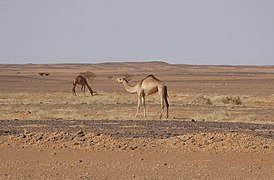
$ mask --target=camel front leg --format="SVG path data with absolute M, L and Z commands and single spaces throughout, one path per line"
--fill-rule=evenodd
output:
M 74 96 L 76 96 L 75 85 L 73 85 L 72 91 Z
M 81 91 L 83 91 L 85 96 L 85 86 L 86 85 L 82 85 Z
M 139 95 L 138 94 L 138 98 L 137 111 L 135 116 L 136 118 L 139 112 L 141 100 L 141 96 Z
M 144 117 L 146 117 L 146 108 L 145 97 L 143 95 L 142 99 L 142 103 L 144 107 Z

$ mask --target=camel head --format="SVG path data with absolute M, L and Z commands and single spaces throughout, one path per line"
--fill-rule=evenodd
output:
M 122 83 L 127 80 L 123 77 L 122 78 L 118 78 L 117 81 L 118 83 Z
M 123 83 L 124 81 L 128 83 L 132 78 L 134 76 L 127 73 L 123 74 L 125 75 L 121 75 L 123 76 L 117 79 L 118 84 L 119 83 Z

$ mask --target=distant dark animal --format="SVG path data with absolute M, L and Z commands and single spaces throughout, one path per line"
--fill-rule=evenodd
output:
M 79 75 L 74 79 L 73 83 L 73 87 L 72 92 L 73 90 L 73 95 L 77 96 L 76 95 L 76 93 L 75 89 L 77 84 L 80 85 L 81 85 L 81 91 L 84 91 L 84 95 L 85 93 L 85 86 L 86 88 L 86 85 L 89 90 L 91 95 L 93 96 L 93 91 L 91 87 L 89 85 L 86 78 L 80 75 Z

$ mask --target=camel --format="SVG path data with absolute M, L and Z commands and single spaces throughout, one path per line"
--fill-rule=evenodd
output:
M 167 87 L 163 82 L 152 75 L 149 75 L 143 79 L 136 85 L 134 87 L 129 85 L 128 80 L 125 78 L 124 77 L 120 78 L 117 79 L 117 82 L 123 84 L 125 89 L 130 93 L 137 93 L 138 97 L 137 111 L 135 115 L 135 117 L 137 117 L 139 112 L 140 106 L 141 101 L 144 107 L 144 117 L 146 117 L 146 111 L 145 96 L 146 96 L 159 92 L 161 102 L 160 119 L 161 119 L 163 113 L 164 107 L 165 105 L 166 107 L 166 116 L 168 119 L 169 113 L 168 115 L 169 105 L 168 100 Z
M 77 84 L 82 86 L 81 89 L 82 92 L 84 89 L 84 95 L 85 93 L 85 87 L 86 85 L 89 90 L 92 96 L 93 96 L 93 91 L 91 87 L 89 85 L 86 79 L 87 78 L 82 77 L 84 76 L 78 75 L 73 82 L 73 87 L 72 92 L 73 90 L 73 95 L 77 96 L 76 95 L 76 93 L 75 88 Z

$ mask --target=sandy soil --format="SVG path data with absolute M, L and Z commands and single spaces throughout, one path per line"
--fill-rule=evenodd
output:
M 0 65 L 0 93 L 0 179 L 218 179 L 274 179 L 274 105 L 273 101 L 274 77 L 274 67 L 270 66 L 263 67 L 249 66 L 205 66 L 171 65 L 159 62 L 149 63 L 112 63 L 83 65 L 73 64 L 49 65 Z M 122 87 L 114 83 L 115 78 L 127 73 L 134 75 L 131 83 L 134 84 L 146 75 L 153 74 L 165 81 L 168 86 L 171 106 L 171 118 L 159 120 L 154 112 L 158 109 L 159 104 L 153 105 L 155 98 L 148 100 L 148 118 L 134 118 L 135 104 L 135 96 L 127 94 Z M 71 91 L 73 78 L 81 72 L 90 71 L 96 73 L 96 78 L 89 82 L 98 94 L 93 97 L 79 93 L 78 97 L 73 97 Z M 242 104 L 224 104 L 214 99 L 227 95 L 240 96 Z M 39 72 L 47 72 L 50 76 L 39 76 Z M 226 112 L 221 116 L 216 116 L 216 112 Z M 209 97 L 213 103 L 209 103 L 205 97 Z M 56 110 L 62 110 L 62 114 L 58 114 Z M 42 112 L 47 115 L 38 116 Z M 62 96 L 61 100 L 56 96 Z
M 78 150 L 72 149 L 59 149 L 31 148 L 21 149 L 1 148 L 1 179 L 92 179 L 185 179 L 183 178 L 207 179 L 273 179 L 273 153 L 244 153 L 240 152 L 213 154 L 203 153 L 192 153 L 188 154 L 180 151 L 170 152 L 159 152 L 155 153 L 145 152 L 127 152 Z

